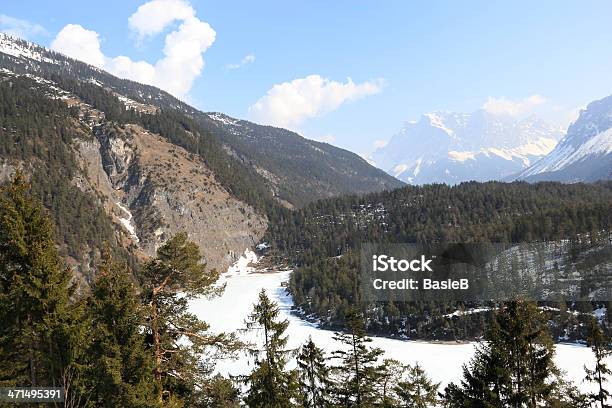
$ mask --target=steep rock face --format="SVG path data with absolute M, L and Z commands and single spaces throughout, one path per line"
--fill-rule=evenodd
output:
M 124 140 L 121 132 L 116 133 L 112 128 L 99 127 L 94 130 L 96 138 L 100 144 L 100 152 L 104 171 L 106 172 L 112 185 L 116 188 L 123 185 L 127 182 L 128 170 L 134 158 L 134 151 L 130 140 Z
M 536 117 L 532 117 L 521 120 L 508 116 L 492 114 L 482 110 L 470 114 L 450 112 L 440 112 L 424 114 L 420 120 L 407 123 L 401 131 L 392 137 L 388 144 L 374 152 L 371 157 L 376 165 L 398 178 L 412 184 L 441 183 L 453 184 L 471 180 L 482 181 L 503 179 L 523 169 L 538 160 L 552 150 L 562 134 L 560 130 L 552 127 Z
M 612 179 L 612 95 L 600 100 L 590 103 L 586 110 L 582 111 L 578 119 L 569 128 L 566 137 L 545 157 L 516 176 L 515 179 L 531 181 L 541 181 L 545 180 L 570 182 L 587 181 L 594 181 L 604 179 Z
M 89 186 L 101 197 L 107 212 L 121 229 L 123 241 L 142 256 L 153 256 L 157 248 L 170 237 L 179 232 L 186 232 L 191 240 L 198 244 L 209 266 L 223 270 L 247 248 L 252 246 L 262 237 L 267 225 L 266 220 L 249 206 L 231 196 L 216 180 L 212 173 L 199 158 L 136 125 L 123 126 L 102 124 L 95 127 L 93 140 L 80 141 L 76 146 Z

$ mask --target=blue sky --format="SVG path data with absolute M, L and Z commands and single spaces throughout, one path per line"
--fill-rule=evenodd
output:
M 566 126 L 577 110 L 593 100 L 612 94 L 612 1 L 553 1 L 523 2 L 461 1 L 218 1 L 152 0 L 149 8 L 139 10 L 147 1 L 108 0 L 101 2 L 63 1 L 46 2 L 23 0 L 4 2 L 0 7 L 0 29 L 68 53 L 82 53 L 117 73 L 153 83 L 172 92 L 201 109 L 289 127 L 312 139 L 325 140 L 360 153 L 371 152 L 376 141 L 389 139 L 407 120 L 416 119 L 423 113 L 441 109 L 470 112 L 482 107 L 515 115 L 539 114 L 557 125 Z M 164 57 L 165 37 L 178 32 L 191 20 L 201 51 L 192 61 L 154 65 Z M 129 66 L 120 69 L 117 56 L 129 57 Z M 100 50 L 93 57 L 88 53 L 96 40 Z M 198 55 L 204 60 L 204 67 L 197 64 Z M 140 66 L 133 61 L 147 61 Z

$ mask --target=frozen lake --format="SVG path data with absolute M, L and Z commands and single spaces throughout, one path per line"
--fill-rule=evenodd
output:
M 202 299 L 194 300 L 191 305 L 191 311 L 210 325 L 213 332 L 234 331 L 245 328 L 244 321 L 251 311 L 261 289 L 266 289 L 270 297 L 279 304 L 282 316 L 290 321 L 287 332 L 289 339 L 288 348 L 297 348 L 311 337 L 316 344 L 328 352 L 338 349 L 338 345 L 333 339 L 333 332 L 320 329 L 290 313 L 292 301 L 281 284 L 289 279 L 290 271 L 270 273 L 256 273 L 253 269 L 245 267 L 250 259 L 254 259 L 254 255 L 247 252 L 249 259 L 244 257 L 221 278 L 227 285 L 223 295 L 212 300 Z M 405 363 L 419 363 L 433 380 L 442 383 L 441 391 L 447 383 L 460 380 L 462 372 L 462 365 L 468 362 L 474 353 L 474 344 L 440 344 L 415 341 L 406 341 L 377 337 L 373 337 L 372 346 L 379 347 L 385 351 L 385 358 L 393 358 Z M 583 368 L 584 364 L 592 365 L 593 361 L 591 349 L 578 345 L 563 344 L 557 345 L 555 360 L 558 367 L 566 373 L 567 377 L 582 389 L 586 387 L 582 381 L 585 375 Z M 223 360 L 217 366 L 217 371 L 224 375 L 237 375 L 249 373 L 253 367 L 253 360 L 245 354 L 236 360 Z M 242 332 L 239 337 L 248 341 L 262 341 L 257 332 Z

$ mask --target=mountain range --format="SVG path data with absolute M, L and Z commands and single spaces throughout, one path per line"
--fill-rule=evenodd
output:
M 400 131 L 392 137 L 386 146 L 378 149 L 370 156 L 376 165 L 401 180 L 411 184 L 445 183 L 456 184 L 465 181 L 501 180 L 519 172 L 541 159 L 552 150 L 563 135 L 562 130 L 554 127 L 534 116 L 520 120 L 508 115 L 492 114 L 482 109 L 472 113 L 438 112 L 425 114 L 417 121 L 408 122 Z

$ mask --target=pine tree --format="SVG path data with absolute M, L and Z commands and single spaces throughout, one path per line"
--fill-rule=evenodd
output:
M 62 265 L 55 246 L 52 224 L 40 205 L 28 196 L 29 187 L 22 175 L 18 173 L 10 184 L 0 191 L 0 355 L 0 383 L 6 385 L 35 386 L 62 386 L 62 378 L 65 371 L 72 362 L 74 355 L 70 347 L 74 330 L 70 326 L 75 317 L 69 303 L 69 273 Z
M 160 403 L 164 401 L 171 402 L 179 400 L 189 401 L 195 398 L 194 390 L 201 388 L 212 368 L 213 361 L 203 361 L 203 355 L 217 357 L 222 354 L 235 352 L 240 346 L 233 334 L 212 334 L 208 332 L 208 325 L 188 311 L 188 301 L 198 296 L 217 296 L 224 288 L 215 285 L 219 275 L 215 270 L 208 270 L 202 262 L 200 251 L 196 244 L 188 241 L 186 233 L 179 233 L 158 249 L 156 258 L 150 261 L 144 266 L 142 275 L 148 322 L 147 329 L 154 358 L 154 368 L 153 372 L 157 398 Z
M 322 408 L 328 406 L 328 395 L 330 382 L 329 373 L 323 350 L 317 347 L 310 337 L 308 342 L 302 346 L 297 357 L 297 373 L 301 405 L 305 408 Z
M 285 332 L 289 324 L 288 320 L 280 320 L 280 311 L 278 305 L 269 298 L 265 290 L 262 290 L 259 295 L 258 302 L 254 307 L 246 322 L 247 330 L 261 330 L 263 335 L 263 350 L 257 349 L 250 350 L 256 359 L 256 368 L 245 380 L 250 387 L 244 401 L 250 408 L 280 408 L 291 407 L 295 396 L 296 383 L 295 372 L 289 372 L 285 370 L 287 356 L 291 351 L 285 349 L 288 339 Z
M 395 389 L 397 385 L 401 380 L 406 370 L 406 367 L 396 360 L 392 359 L 385 359 L 380 367 L 379 392 L 381 399 L 379 405 L 384 408 L 397 407 L 399 403 L 399 400 L 395 392 Z
M 145 347 L 146 343 L 142 330 L 144 323 L 143 310 L 136 293 L 129 268 L 112 260 L 108 246 L 104 251 L 102 261 L 98 269 L 98 276 L 91 289 L 91 294 L 87 301 L 87 312 L 91 325 L 91 334 L 92 342 L 88 349 L 87 354 L 90 364 L 89 378 L 92 391 L 89 400 L 97 407 L 153 407 L 157 405 L 153 387 L 153 358 Z
M 550 380 L 559 373 L 552 360 L 554 349 L 546 324 L 536 306 L 532 303 L 518 300 L 508 302 L 497 315 L 485 337 L 486 342 L 481 344 L 472 362 L 464 368 L 464 376 L 460 387 L 451 383 L 445 390 L 446 403 L 451 407 L 495 407 L 499 406 L 522 407 L 535 407 L 547 402 L 555 387 Z
M 220 376 L 222 375 L 217 374 L 206 382 L 202 391 L 202 404 L 197 406 L 202 406 L 208 408 L 238 408 L 240 405 L 239 390 L 230 379 Z
M 606 360 L 612 353 L 610 349 L 611 341 L 605 334 L 603 330 L 595 318 L 592 318 L 589 326 L 589 334 L 587 338 L 587 343 L 592 349 L 595 359 L 595 366 L 592 370 L 585 366 L 586 377 L 585 380 L 596 385 L 599 392 L 590 394 L 589 397 L 593 402 L 598 402 L 601 408 L 604 408 L 606 400 L 610 397 L 610 392 L 605 388 L 605 384 L 609 381 L 608 376 L 612 374 L 612 370 L 608 366 Z
M 546 400 L 546 408 L 592 408 L 592 405 L 588 401 L 587 396 L 581 393 L 575 385 L 558 375 L 552 380 L 553 388 L 551 393 Z
M 406 378 L 398 382 L 394 390 L 396 393 L 400 402 L 399 406 L 405 408 L 426 408 L 437 405 L 438 399 L 438 393 L 439 383 L 433 383 L 427 376 L 424 370 L 418 364 L 406 368 Z
M 380 368 L 377 363 L 379 358 L 384 352 L 378 348 L 371 348 L 367 345 L 372 341 L 366 334 L 363 316 L 352 309 L 347 316 L 347 332 L 337 332 L 333 338 L 345 347 L 333 352 L 333 358 L 339 361 L 339 365 L 334 368 L 335 379 L 333 389 L 335 404 L 346 407 L 369 407 L 375 404 L 380 398 L 376 385 L 380 378 Z

